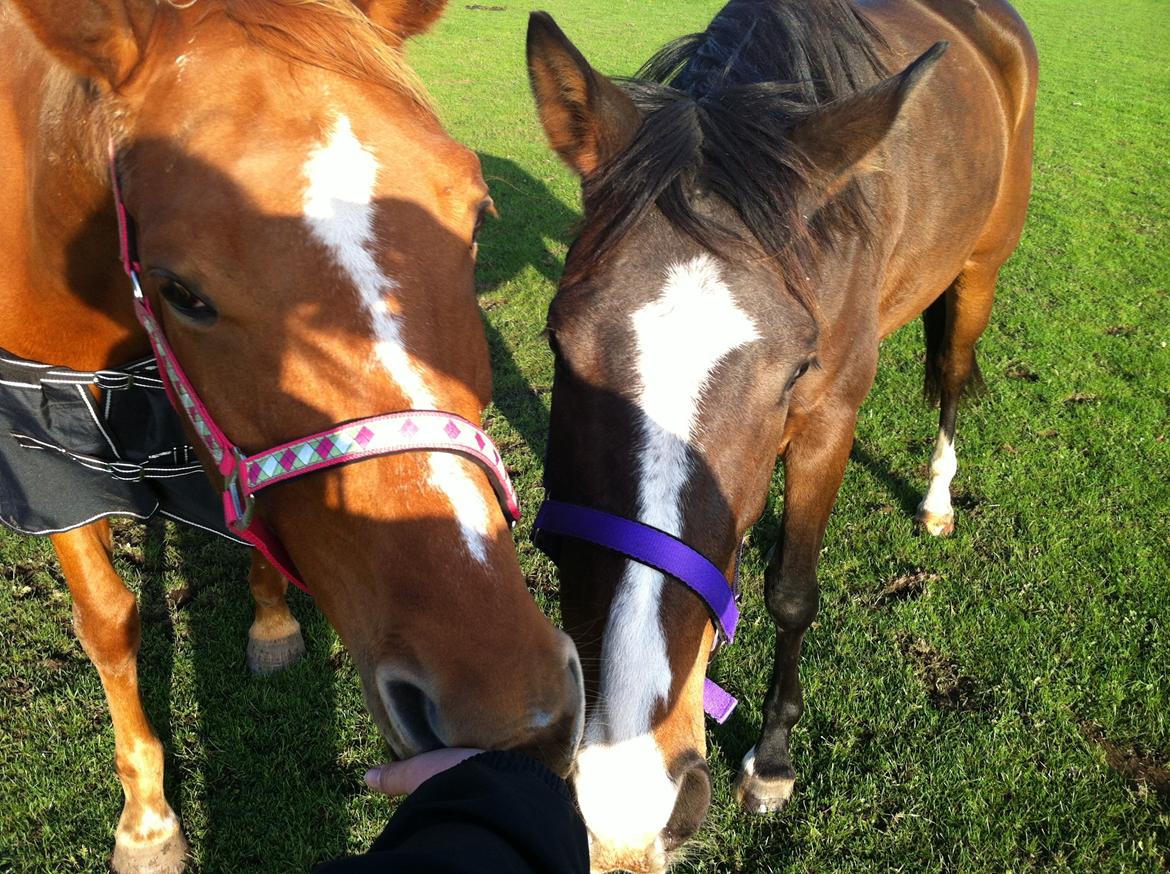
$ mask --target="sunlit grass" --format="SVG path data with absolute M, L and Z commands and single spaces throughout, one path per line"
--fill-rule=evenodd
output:
M 828 535 L 821 567 L 822 611 L 806 646 L 803 674 L 809 709 L 794 738 L 801 776 L 796 802 L 784 815 L 760 820 L 737 811 L 729 789 L 738 759 L 755 738 L 770 665 L 772 629 L 760 598 L 762 556 L 775 537 L 776 494 L 747 551 L 743 631 L 713 670 L 744 702 L 734 720 L 709 734 L 716 801 L 683 871 L 1158 871 L 1170 866 L 1170 802 L 1166 792 L 1111 767 L 1091 725 L 1122 753 L 1165 765 L 1170 743 L 1170 227 L 1170 16 L 1161 1 L 1020 0 L 1042 54 L 1035 197 L 1023 244 L 1002 275 L 999 301 L 979 351 L 991 394 L 960 414 L 958 532 L 946 542 L 919 537 L 908 513 L 922 485 L 936 418 L 920 404 L 922 331 L 911 326 L 888 342 L 876 386 L 861 414 L 855 454 Z M 118 566 L 141 594 L 145 619 L 142 684 L 152 719 L 168 749 L 169 788 L 202 872 L 287 872 L 368 844 L 385 823 L 391 807 L 361 790 L 360 775 L 382 752 L 344 651 L 308 598 L 292 596 L 310 650 L 304 663 L 280 677 L 252 680 L 242 657 L 251 611 L 240 552 L 191 532 L 125 527 Z M 505 11 L 471 10 L 461 3 L 411 53 L 453 134 L 479 152 L 502 218 L 486 227 L 481 246 L 481 296 L 493 344 L 497 403 L 490 416 L 531 516 L 537 504 L 552 363 L 540 333 L 577 209 L 576 183 L 543 144 L 527 94 L 522 43 L 528 8 L 504 2 Z M 99 682 L 71 633 L 69 601 L 46 541 L 0 536 L 0 872 L 104 871 L 122 796 L 113 768 L 113 739 Z M 664 40 L 702 25 L 721 4 L 691 0 L 549 0 L 543 3 L 602 71 L 630 74 Z M 519 530 L 518 546 L 540 603 L 555 616 L 555 575 Z M 926 571 L 924 593 L 901 601 L 877 597 L 892 579 Z M 193 585 L 195 600 L 176 611 L 164 593 Z

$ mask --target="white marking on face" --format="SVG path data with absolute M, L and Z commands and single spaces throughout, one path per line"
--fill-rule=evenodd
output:
M 577 759 L 578 773 L 574 780 L 578 804 L 594 838 L 602 844 L 607 857 L 642 857 L 650 847 L 659 850 L 664 865 L 665 857 L 660 834 L 674 807 L 678 790 L 661 765 L 662 754 L 652 734 L 645 734 L 616 743 L 582 746 Z
M 312 152 L 303 170 L 309 182 L 304 197 L 304 214 L 314 236 L 326 246 L 351 279 L 370 318 L 375 342 L 374 355 L 404 394 L 412 409 L 439 409 L 435 398 L 405 346 L 400 319 L 387 303 L 399 285 L 382 271 L 376 256 L 379 246 L 374 227 L 376 210 L 374 202 L 379 165 L 374 153 L 355 136 L 349 119 L 343 115 L 338 118 L 326 142 Z M 483 564 L 487 559 L 487 545 L 492 527 L 492 510 L 468 470 L 470 463 L 447 453 L 429 453 L 429 483 L 448 496 L 470 554 Z
M 921 510 L 937 517 L 947 517 L 953 514 L 951 501 L 950 486 L 957 471 L 957 459 L 953 444 L 944 432 L 940 431 L 931 461 L 931 475 L 928 491 L 921 504 Z
M 577 784 L 597 787 L 579 803 L 595 839 L 608 847 L 611 841 L 627 847 L 643 839 L 647 848 L 668 822 L 678 793 L 650 729 L 655 708 L 668 697 L 672 678 L 660 613 L 663 574 L 639 563 L 628 562 L 617 588 L 602 645 L 601 702 L 591 716 L 578 762 Z M 636 387 L 633 399 L 641 414 L 638 462 L 638 520 L 679 537 L 683 526 L 682 493 L 692 473 L 692 453 L 699 450 L 693 435 L 705 387 L 720 363 L 733 351 L 761 337 L 753 320 L 739 307 L 711 257 L 702 256 L 669 269 L 661 295 L 634 313 Z M 627 807 L 639 815 L 611 815 L 610 809 Z

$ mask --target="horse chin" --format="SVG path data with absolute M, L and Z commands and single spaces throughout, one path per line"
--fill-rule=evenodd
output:
M 591 869 L 596 872 L 627 871 L 636 874 L 660 874 L 668 867 L 668 855 L 663 835 L 677 800 L 678 787 L 670 775 L 653 735 L 649 733 L 623 741 L 587 744 L 579 750 L 574 781 L 578 804 L 589 831 Z
M 630 874 L 664 874 L 674 861 L 665 850 L 661 839 L 656 840 L 651 846 L 637 852 L 625 851 L 610 852 L 598 847 L 591 837 L 590 847 L 591 856 L 590 865 L 591 874 L 608 874 L 608 872 L 630 872 Z

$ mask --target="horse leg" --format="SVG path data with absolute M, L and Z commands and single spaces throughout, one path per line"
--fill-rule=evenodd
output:
M 939 430 L 931 461 L 929 487 L 917 511 L 917 519 L 927 532 L 935 536 L 948 536 L 955 530 L 950 487 L 957 470 L 957 459 L 954 447 L 958 408 L 961 397 L 968 388 L 981 389 L 984 384 L 975 357 L 975 344 L 987 326 L 994 297 L 997 270 L 969 266 L 923 315 L 927 342 L 926 395 L 930 398 L 938 397 L 940 409 Z
M 140 619 L 136 600 L 112 566 L 113 545 L 108 521 L 103 520 L 51 538 L 72 596 L 75 631 L 82 646 L 97 669 L 107 697 L 115 735 L 116 767 L 126 798 L 118 826 L 111 865 L 118 874 L 178 874 L 186 868 L 187 845 L 178 819 L 165 798 L 163 776 L 163 747 L 155 734 L 141 705 L 137 676 L 137 656 L 140 640 Z
M 740 804 L 751 813 L 766 813 L 780 810 L 792 796 L 796 775 L 789 749 L 790 732 L 802 715 L 803 703 L 798 671 L 803 636 L 817 614 L 818 600 L 817 564 L 826 527 L 841 484 L 852 443 L 857 408 L 849 406 L 812 417 L 789 444 L 785 454 L 785 501 L 780 540 L 764 574 L 766 603 L 777 629 L 773 674 L 765 701 L 763 725 L 758 743 L 745 755 L 735 789 Z
M 257 551 L 253 551 L 249 582 L 255 605 L 254 621 L 248 632 L 247 663 L 252 673 L 258 675 L 272 673 L 293 665 L 304 655 L 305 647 L 299 623 L 292 615 L 286 602 L 287 580 Z

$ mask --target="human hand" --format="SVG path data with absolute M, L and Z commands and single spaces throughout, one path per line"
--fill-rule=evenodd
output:
M 376 792 L 390 796 L 407 795 L 414 792 L 423 782 L 484 751 L 478 749 L 458 748 L 442 748 L 401 761 L 383 765 L 367 772 L 364 779 L 368 787 Z

